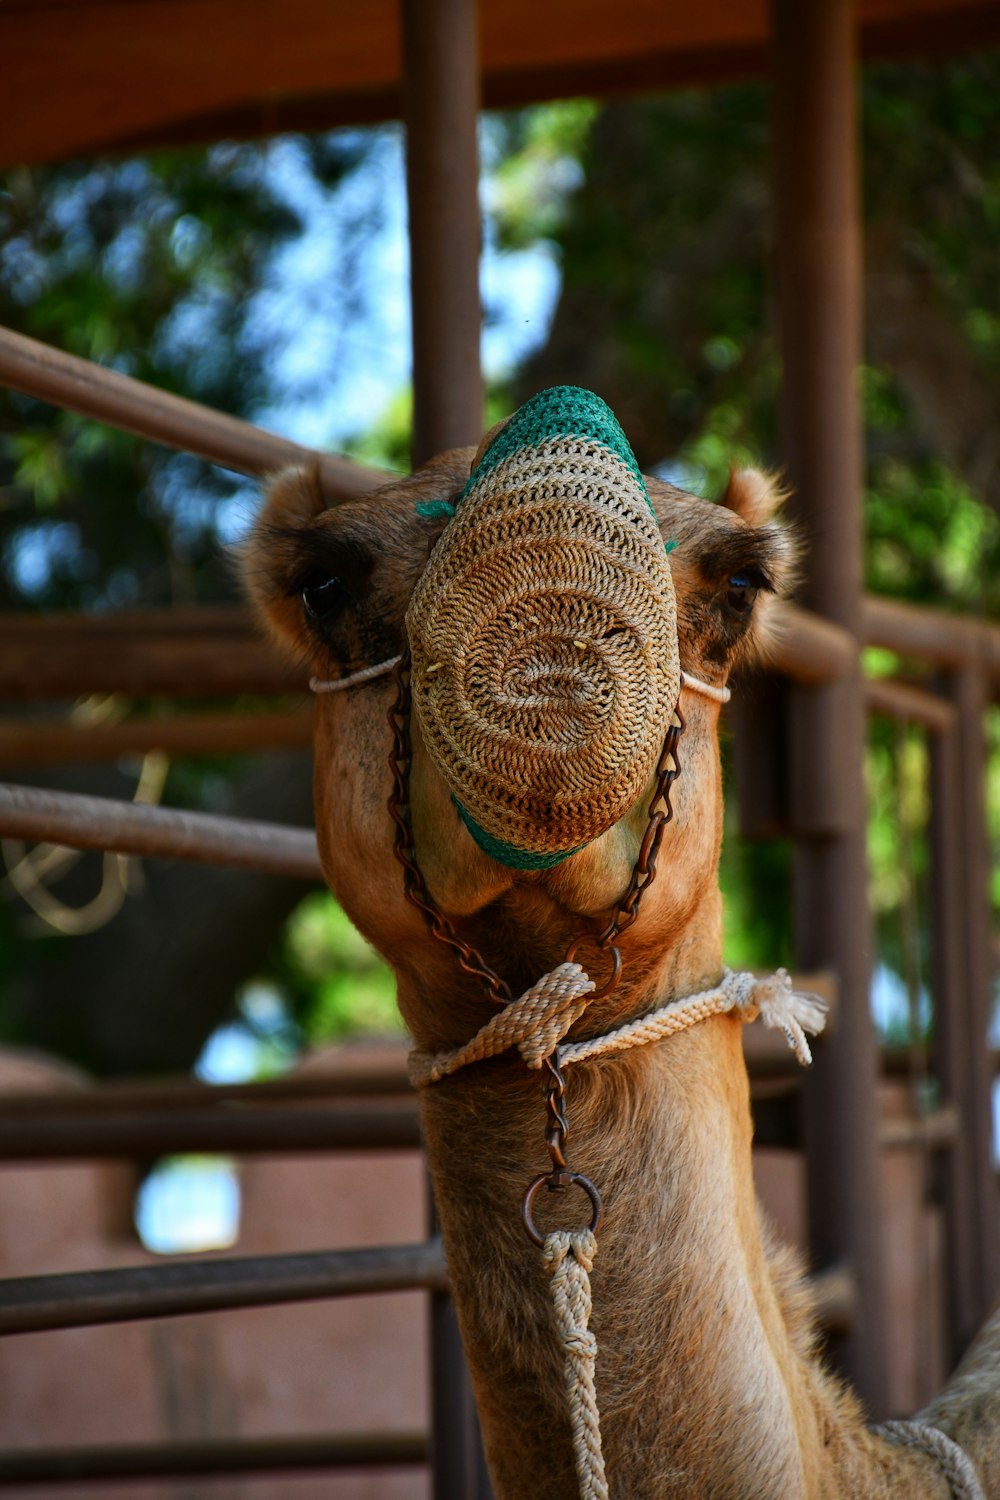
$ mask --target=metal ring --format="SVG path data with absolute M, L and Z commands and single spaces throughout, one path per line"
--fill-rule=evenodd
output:
M 602 998 L 612 991 L 619 981 L 622 969 L 622 957 L 619 949 L 614 944 L 610 944 L 608 948 L 600 951 L 609 951 L 613 956 L 613 966 L 611 975 L 603 987 L 595 990 L 587 996 L 587 1003 Z M 564 959 L 564 963 L 572 963 L 576 952 L 580 944 L 588 940 L 585 936 L 573 941 L 567 951 Z
M 534 1201 L 541 1185 L 550 1183 L 552 1174 L 544 1173 L 535 1178 L 525 1192 L 521 1207 L 522 1221 L 529 1238 L 538 1247 L 544 1247 L 544 1237 L 537 1228 L 533 1216 Z M 596 1233 L 600 1226 L 603 1214 L 603 1206 L 599 1192 L 591 1180 L 581 1173 L 565 1172 L 560 1175 L 566 1180 L 564 1185 L 579 1186 L 591 1200 L 592 1214 L 590 1228 L 591 1232 Z

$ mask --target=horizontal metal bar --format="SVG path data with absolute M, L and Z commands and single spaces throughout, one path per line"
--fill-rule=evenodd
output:
M 775 623 L 773 639 L 769 644 L 767 664 L 770 669 L 806 685 L 818 685 L 844 676 L 855 667 L 859 647 L 850 633 L 838 624 L 782 600 L 775 600 L 771 607 Z
M 0 1335 L 5 1335 L 373 1293 L 416 1289 L 448 1291 L 447 1273 L 440 1239 L 422 1243 L 324 1252 L 201 1260 L 0 1280 Z
M 314 832 L 280 825 L 54 791 L 0 783 L 0 836 L 52 843 L 79 849 L 111 850 L 140 856 L 180 859 L 316 881 L 322 880 Z
M 156 694 L 225 696 L 253 692 L 266 694 L 305 691 L 307 672 L 287 661 L 261 637 L 247 608 L 214 606 L 171 610 L 129 611 L 108 615 L 65 614 L 40 617 L 12 613 L 0 616 L 0 698 L 24 700 L 77 696 L 89 692 L 121 692 L 139 697 Z M 865 603 L 866 644 L 882 645 L 945 667 L 982 659 L 995 680 L 1000 677 L 1000 629 L 984 622 L 947 616 L 924 608 L 870 598 Z M 853 640 L 840 626 L 778 600 L 772 608 L 778 625 L 770 662 L 772 669 L 806 685 L 830 681 L 849 671 L 857 654 Z M 910 700 L 911 712 L 919 719 L 918 701 Z
M 145 1110 L 101 1116 L 70 1112 L 0 1119 L 0 1162 L 110 1158 L 141 1159 L 175 1154 L 209 1152 L 266 1154 L 418 1149 L 421 1143 L 415 1098 L 389 1107 L 286 1108 L 236 1105 L 228 1109 L 187 1107 L 180 1109 Z
M 39 1115 L 65 1116 L 90 1113 L 107 1116 L 155 1110 L 172 1111 L 185 1108 L 218 1109 L 238 1104 L 275 1104 L 287 1101 L 323 1100 L 392 1095 L 412 1096 L 413 1090 L 407 1071 L 405 1046 L 386 1048 L 386 1061 L 355 1066 L 346 1057 L 337 1071 L 299 1073 L 243 1084 L 205 1084 L 186 1078 L 153 1083 L 108 1081 L 78 1089 L 14 1091 L 0 1094 L 0 1121 L 7 1117 L 23 1120 Z
M 68 612 L 34 617 L 13 611 L 0 616 L 0 697 L 22 701 L 76 697 L 88 693 L 118 693 L 138 697 L 156 695 L 227 697 L 245 693 L 268 694 L 306 693 L 308 673 L 268 643 L 257 628 L 250 609 L 232 606 L 202 606 L 94 614 Z
M 123 755 L 159 751 L 176 756 L 241 753 L 253 750 L 309 747 L 313 740 L 314 716 L 311 704 L 304 709 L 251 714 L 237 712 L 165 715 L 90 725 L 63 721 L 0 721 L 0 766 L 35 768 L 42 765 L 69 764 L 73 765 L 119 759 Z
M 883 1120 L 879 1128 L 879 1143 L 884 1149 L 941 1150 L 953 1147 L 959 1139 L 961 1124 L 958 1108 L 954 1105 L 945 1105 L 922 1117 L 912 1118 L 895 1118 Z
M 23 1449 L 0 1454 L 0 1487 L 155 1479 L 171 1477 L 200 1477 L 353 1468 L 395 1468 L 426 1464 L 429 1460 L 429 1441 L 422 1433 L 400 1432 L 349 1436 L 304 1436 L 288 1438 L 227 1439 L 106 1447 Z
M 919 724 L 932 733 L 946 733 L 955 722 L 955 710 L 953 705 L 935 694 L 910 684 L 883 678 L 870 678 L 864 684 L 865 703 L 868 712 L 881 714 L 894 719 Z
M 292 464 L 318 466 L 325 491 L 331 499 L 349 499 L 380 488 L 395 477 L 333 454 L 319 453 L 250 424 L 146 384 L 7 329 L 0 329 L 0 382 L 23 393 L 172 448 L 179 449 L 244 474 L 263 475 Z
M 863 601 L 863 633 L 866 644 L 886 648 L 904 656 L 911 656 L 939 667 L 952 669 L 979 664 L 995 682 L 1000 676 L 1000 627 L 985 620 L 951 615 L 922 606 L 869 596 Z

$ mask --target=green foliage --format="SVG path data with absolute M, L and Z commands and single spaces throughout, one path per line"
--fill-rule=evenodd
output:
M 285 999 L 307 1042 L 313 1044 L 360 1032 L 381 1035 L 400 1035 L 404 1030 L 395 1006 L 395 985 L 391 972 L 351 923 L 332 897 L 326 892 L 310 895 L 298 908 L 288 923 L 278 966 Z
M 720 491 L 732 462 L 776 462 L 780 367 L 772 327 L 769 98 L 763 86 L 744 85 L 607 106 L 572 100 L 486 120 L 487 206 L 500 247 L 514 251 L 541 246 L 562 265 L 563 288 L 550 346 L 489 403 L 492 422 L 536 386 L 566 380 L 594 387 L 618 413 L 641 462 L 711 494 Z M 0 191 L 0 322 L 160 386 L 251 418 L 273 400 L 280 345 L 300 332 L 256 316 L 279 255 L 303 226 L 273 167 L 279 148 L 324 207 L 360 179 L 379 133 L 356 131 L 275 146 L 226 146 L 12 175 Z M 977 389 L 995 382 L 1000 365 L 1000 54 L 866 69 L 862 83 L 867 236 L 873 273 L 906 280 L 913 299 L 947 334 L 948 366 L 913 354 L 923 319 L 907 314 L 905 359 L 871 349 L 861 383 L 869 456 L 865 482 L 867 584 L 878 592 L 960 610 L 1000 610 L 1000 530 L 988 475 L 932 412 L 936 392 L 959 376 Z M 229 475 L 15 395 L 0 395 L 0 608 L 109 607 L 231 597 L 233 584 L 219 558 L 220 517 L 246 501 L 247 489 Z M 919 740 L 875 723 L 869 759 L 872 888 L 881 952 L 913 989 L 925 964 L 912 925 L 922 912 L 927 854 L 922 832 L 927 763 Z M 390 979 L 329 898 L 310 897 L 291 922 L 275 967 L 286 1033 L 316 1039 L 395 1024 Z M 729 962 L 771 965 L 790 953 L 789 852 L 780 841 L 748 848 L 728 828 L 723 860 Z M 405 471 L 413 409 L 401 391 L 377 421 L 348 444 L 356 458 Z M 345 320 L 359 313 L 371 195 L 358 194 L 338 288 Z M 178 770 L 170 795 L 201 803 L 225 789 L 228 763 Z M 990 816 L 1000 820 L 1000 750 L 990 765 Z
M 484 160 L 489 170 L 487 204 L 497 229 L 499 245 L 506 249 L 524 249 L 556 235 L 563 224 L 568 196 L 580 182 L 580 158 L 599 108 L 591 100 L 575 100 L 551 102 L 531 109 L 488 118 L 484 139 Z
M 266 152 L 250 147 L 218 147 L 211 150 L 12 174 L 0 196 L 0 322 L 108 367 L 237 414 L 249 414 L 266 391 L 266 362 L 249 313 L 274 249 L 301 226 L 268 179 Z M 7 522 L 0 568 L 0 606 L 70 608 L 220 597 L 232 591 L 216 546 L 216 512 L 222 503 L 243 492 L 242 483 L 186 456 L 172 454 L 12 392 L 0 395 L 0 477 Z
M 745 85 L 603 107 L 579 141 L 581 186 L 560 201 L 556 232 L 563 269 L 563 288 L 551 339 L 522 376 L 522 391 L 570 377 L 598 390 L 620 414 L 642 464 L 706 494 L 719 493 L 732 462 L 776 463 L 780 366 L 772 327 L 769 98 L 763 86 Z M 866 583 L 875 592 L 962 612 L 1000 613 L 1000 487 L 995 462 L 996 378 L 1000 363 L 1000 154 L 1000 53 L 940 62 L 868 67 L 862 81 L 864 191 L 872 346 L 861 383 L 869 462 L 865 478 Z M 872 897 L 881 958 L 900 975 L 913 998 L 926 978 L 926 749 L 920 737 L 878 720 L 872 722 L 868 763 Z M 789 949 L 789 856 L 785 845 L 742 846 L 728 825 L 722 863 L 728 961 L 755 964 L 787 959 Z M 869 653 L 869 670 L 896 671 L 901 665 L 886 653 Z M 969 433 L 955 417 L 974 402 L 979 422 Z M 1000 799 L 997 755 L 990 768 L 991 796 Z M 538 221 L 529 206 L 522 213 L 529 228 Z M 520 206 L 513 193 L 504 204 L 509 214 Z

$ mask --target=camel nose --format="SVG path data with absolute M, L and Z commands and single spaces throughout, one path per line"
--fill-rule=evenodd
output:
M 639 798 L 656 764 L 679 690 L 675 603 L 667 554 L 635 458 L 611 410 L 594 393 L 558 386 L 528 401 L 487 444 L 412 597 L 408 616 L 414 709 L 429 753 L 442 772 L 469 832 L 490 856 L 516 868 L 539 870 L 564 859 L 609 829 Z

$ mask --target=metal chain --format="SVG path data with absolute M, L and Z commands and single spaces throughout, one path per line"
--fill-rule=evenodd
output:
M 452 925 L 437 906 L 427 889 L 416 861 L 409 804 L 409 771 L 412 754 L 410 723 L 409 651 L 405 648 L 394 671 L 398 694 L 387 716 L 394 739 L 390 762 L 394 783 L 388 802 L 389 812 L 395 824 L 394 855 L 403 868 L 405 898 L 423 914 L 432 935 L 451 949 L 464 972 L 481 981 L 488 998 L 499 1007 L 506 1006 L 513 997 L 508 985 L 494 972 L 476 950 L 459 938 Z
M 508 985 L 495 973 L 477 951 L 461 939 L 429 894 L 416 860 L 409 803 L 409 774 L 412 755 L 410 728 L 410 654 L 405 648 L 394 670 L 397 692 L 388 716 L 393 739 L 390 761 L 394 784 L 387 806 L 395 824 L 394 855 L 403 868 L 405 898 L 422 913 L 432 935 L 451 949 L 463 971 L 482 982 L 487 998 L 500 1007 L 513 999 Z M 592 939 L 596 947 L 612 954 L 612 977 L 591 995 L 591 999 L 604 997 L 618 984 L 622 969 L 622 957 L 615 940 L 636 921 L 643 895 L 655 879 L 658 854 L 666 826 L 672 820 L 671 789 L 681 769 L 677 746 L 685 724 L 678 704 L 657 765 L 656 785 L 648 811 L 649 820 L 629 883 L 608 925 Z M 531 1212 L 535 1195 L 543 1182 L 552 1191 L 560 1192 L 573 1185 L 582 1187 L 591 1199 L 595 1231 L 601 1219 L 600 1197 L 590 1180 L 569 1170 L 566 1153 L 569 1125 L 565 1108 L 565 1079 L 555 1053 L 542 1061 L 547 1073 L 545 1100 L 547 1123 L 545 1138 L 552 1165 L 551 1171 L 534 1180 L 525 1195 L 521 1211 L 529 1237 L 541 1243 Z M 568 948 L 564 962 L 572 962 L 576 949 L 592 935 L 584 932 Z

